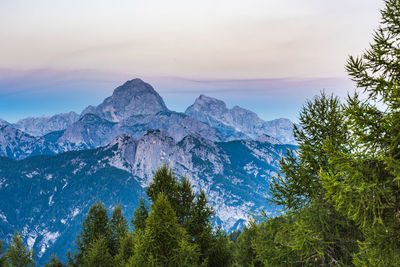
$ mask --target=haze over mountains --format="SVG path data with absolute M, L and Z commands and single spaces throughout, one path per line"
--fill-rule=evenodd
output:
M 0 121 L 0 156 L 0 182 L 0 239 L 10 240 L 14 231 L 22 229 L 28 240 L 28 244 L 37 251 L 40 261 L 44 262 L 54 252 L 62 256 L 67 248 L 73 247 L 73 241 L 85 215 L 94 201 L 101 200 L 110 208 L 120 201 L 126 215 L 130 216 L 157 168 L 164 164 L 170 165 L 179 177 L 188 176 L 196 192 L 204 189 L 215 210 L 214 224 L 222 226 L 225 230 L 230 231 L 241 228 L 251 215 L 263 210 L 273 213 L 276 209 L 266 203 L 270 178 L 279 172 L 278 162 L 288 149 L 295 149 L 292 131 L 293 125 L 287 118 L 267 122 L 260 119 L 255 113 L 236 106 L 229 109 L 223 101 L 202 95 L 183 113 L 169 110 L 160 95 L 148 84 L 136 78 L 115 89 L 113 94 L 97 106 L 89 106 L 79 115 L 73 112 L 48 117 L 23 119 L 14 124 Z

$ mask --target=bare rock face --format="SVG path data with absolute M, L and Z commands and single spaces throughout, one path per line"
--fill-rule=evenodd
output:
M 49 117 L 44 116 L 42 117 L 32 117 L 21 119 L 17 123 L 13 124 L 14 127 L 31 135 L 36 136 L 42 136 L 54 131 L 59 131 L 65 129 L 71 125 L 79 119 L 79 115 L 74 112 L 65 113 L 59 114 Z
M 231 109 L 227 108 L 226 104 L 222 101 L 208 96 L 200 95 L 195 101 L 193 105 L 189 106 L 184 113 L 203 122 L 204 122 L 228 135 L 232 133 L 239 133 L 252 139 L 256 139 L 259 135 L 267 134 L 283 143 L 290 144 L 296 144 L 293 135 L 293 123 L 287 119 L 281 119 L 270 121 L 265 121 L 259 118 L 254 112 L 235 106 Z
M 114 122 L 119 122 L 133 115 L 150 115 L 155 114 L 161 111 L 168 111 L 168 110 L 161 96 L 154 90 L 152 86 L 139 79 L 133 79 L 116 88 L 113 93 L 113 95 L 107 98 L 98 106 L 94 108 L 90 106 L 82 112 L 82 115 L 89 113 L 93 113 L 104 119 Z
M 22 159 L 29 156 L 47 154 L 53 154 L 59 151 L 58 147 L 41 137 L 32 136 L 22 131 L 15 128 L 9 124 L 0 125 L 0 155 L 14 159 Z

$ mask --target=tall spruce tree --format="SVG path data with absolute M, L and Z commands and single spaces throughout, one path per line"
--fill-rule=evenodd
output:
M 110 252 L 113 256 L 117 254 L 122 240 L 128 233 L 129 227 L 127 219 L 123 216 L 122 208 L 120 204 L 117 204 L 114 208 L 111 219 L 109 223 L 110 231 L 111 250 Z
M 104 239 L 110 249 L 109 253 L 111 253 L 111 248 L 112 244 L 111 239 L 111 233 L 109 225 L 109 218 L 107 212 L 107 210 L 101 202 L 95 202 L 91 207 L 88 214 L 85 218 L 82 225 L 82 229 L 78 236 L 76 241 L 77 247 L 77 254 L 74 255 L 74 260 L 69 262 L 75 262 L 75 264 L 79 266 L 83 264 L 85 258 L 87 258 L 89 250 L 96 240 L 100 239 Z
M 110 267 L 114 266 L 114 263 L 112 255 L 110 253 L 109 244 L 108 240 L 105 240 L 104 237 L 100 237 L 91 243 L 86 256 L 85 257 L 83 261 L 83 266 L 88 267 Z
M 360 251 L 354 258 L 354 263 L 358 266 L 400 266 L 400 90 L 399 86 L 400 72 L 400 0 L 386 0 L 384 8 L 381 12 L 381 25 L 375 32 L 369 48 L 359 57 L 350 57 L 346 66 L 348 73 L 359 89 L 354 95 L 348 98 L 347 116 L 352 138 L 348 143 L 349 151 L 338 151 L 333 144 L 328 142 L 325 148 L 329 155 L 330 163 L 334 167 L 333 171 L 323 171 L 321 175 L 328 200 L 344 215 L 354 220 L 360 227 L 364 234 L 365 240 L 359 240 Z
M 196 244 L 200 249 L 200 262 L 206 261 L 206 260 L 210 254 L 209 251 L 212 242 L 213 236 L 211 224 L 211 217 L 213 213 L 212 209 L 208 206 L 208 202 L 204 191 L 201 191 L 196 198 L 189 179 L 185 177 L 178 181 L 172 172 L 172 169 L 165 165 L 163 166 L 157 170 L 152 181 L 146 191 L 147 194 L 153 202 L 156 195 L 162 193 L 166 196 L 172 207 L 178 219 L 179 224 L 186 230 L 190 238 L 190 242 Z M 135 212 L 135 218 L 131 221 L 143 228 L 143 218 L 147 216 L 146 209 L 143 203 Z
M 139 206 L 134 210 L 134 215 L 132 219 L 131 218 L 131 222 L 133 226 L 136 231 L 144 231 L 145 227 L 145 223 L 149 213 L 148 208 L 145 202 L 145 200 L 144 198 L 140 198 L 139 202 Z
M 146 226 L 144 235 L 137 246 L 134 254 L 129 263 L 134 266 L 179 266 L 177 262 L 195 261 L 197 264 L 198 258 L 198 254 L 196 246 L 187 242 L 189 238 L 184 228 L 180 226 L 174 210 L 167 197 L 164 193 L 160 193 L 153 204 L 149 216 L 146 221 Z M 193 255 L 185 255 L 181 250 L 182 248 L 187 253 L 191 252 Z M 184 254 L 187 259 L 181 259 Z

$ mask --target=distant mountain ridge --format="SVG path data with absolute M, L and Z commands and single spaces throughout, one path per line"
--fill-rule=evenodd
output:
M 185 112 L 188 115 L 206 123 L 215 128 L 224 129 L 240 132 L 252 139 L 255 139 L 262 135 L 267 134 L 283 143 L 292 144 L 296 144 L 293 135 L 293 123 L 287 119 L 279 119 L 271 121 L 264 121 L 257 116 L 254 112 L 244 109 L 238 106 L 228 109 L 226 105 L 223 101 L 210 97 L 201 94 L 195 101 L 193 105 L 189 106 Z
M 229 110 L 223 101 L 202 95 L 183 113 L 175 112 L 168 109 L 160 95 L 156 92 L 152 86 L 139 79 L 133 79 L 116 88 L 111 96 L 107 98 L 97 106 L 89 106 L 79 115 L 74 112 L 59 114 L 49 117 L 29 118 L 21 119 L 16 123 L 10 124 L 2 120 L 0 125 L 6 124 L 25 134 L 24 141 L 14 138 L 17 134 L 12 134 L 6 138 L 0 139 L 0 156 L 6 156 L 15 159 L 21 159 L 31 155 L 35 155 L 41 151 L 45 154 L 56 154 L 62 152 L 74 150 L 91 149 L 106 145 L 119 135 L 128 134 L 138 138 L 149 129 L 158 129 L 168 131 L 174 139 L 179 140 L 190 134 L 198 134 L 213 141 L 246 140 L 256 139 L 260 136 L 266 134 L 284 144 L 295 144 L 292 132 L 293 123 L 286 119 L 281 119 L 270 121 L 263 121 L 254 112 L 236 106 Z M 28 149 L 29 143 L 38 149 L 32 150 Z M 22 141 L 24 146 L 18 146 Z M 10 128 L 6 133 L 11 133 Z

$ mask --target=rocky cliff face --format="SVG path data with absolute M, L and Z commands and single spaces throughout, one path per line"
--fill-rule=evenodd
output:
M 109 145 L 93 150 L 74 151 L 51 156 L 37 156 L 18 161 L 0 157 L 0 239 L 10 240 L 13 232 L 17 229 L 22 229 L 28 238 L 28 242 L 37 252 L 42 262 L 48 259 L 53 252 L 61 256 L 65 255 L 66 249 L 74 246 L 73 241 L 91 204 L 100 198 L 110 208 L 119 201 L 123 206 L 126 216 L 131 216 L 139 198 L 144 195 L 144 190 L 151 180 L 156 169 L 165 163 L 173 167 L 175 173 L 178 177 L 187 176 L 191 181 L 195 191 L 205 190 L 211 205 L 215 207 L 216 215 L 213 222 L 229 231 L 242 227 L 251 214 L 263 209 L 272 213 L 276 208 L 267 205 L 266 199 L 270 177 L 278 172 L 278 160 L 290 146 L 256 141 L 213 142 L 199 135 L 189 135 L 178 142 L 165 131 L 159 130 L 149 130 L 138 140 L 128 135 L 122 135 L 113 140 Z
M 226 104 L 222 101 L 217 99 L 202 95 L 200 95 L 195 101 L 193 105 L 189 106 L 184 113 L 203 122 L 223 132 L 237 132 L 242 133 L 242 135 L 254 139 L 261 135 L 266 134 L 271 136 L 283 143 L 296 144 L 293 135 L 293 123 L 286 119 L 282 119 L 271 121 L 262 121 L 255 113 L 235 105 L 232 109 L 227 108 Z
M 70 126 L 79 119 L 79 115 L 74 112 L 67 113 L 59 114 L 49 117 L 32 117 L 19 120 L 17 123 L 13 124 L 14 127 L 24 132 L 34 136 L 42 136 L 47 134 L 51 132 L 63 130 Z
M 30 156 L 36 155 L 40 155 L 53 154 L 59 152 L 59 148 L 55 145 L 50 142 L 48 142 L 45 138 L 32 136 L 26 133 L 15 128 L 9 124 L 0 125 L 0 156 L 8 157 L 14 159 L 21 159 Z
M 104 119 L 113 122 L 120 122 L 129 117 L 136 115 L 153 115 L 159 112 L 168 110 L 161 96 L 148 84 L 139 79 L 133 79 L 116 88 L 113 93 L 113 95 L 105 99 L 101 104 L 96 107 L 89 107 L 82 112 L 82 116 L 88 113 L 93 113 Z

